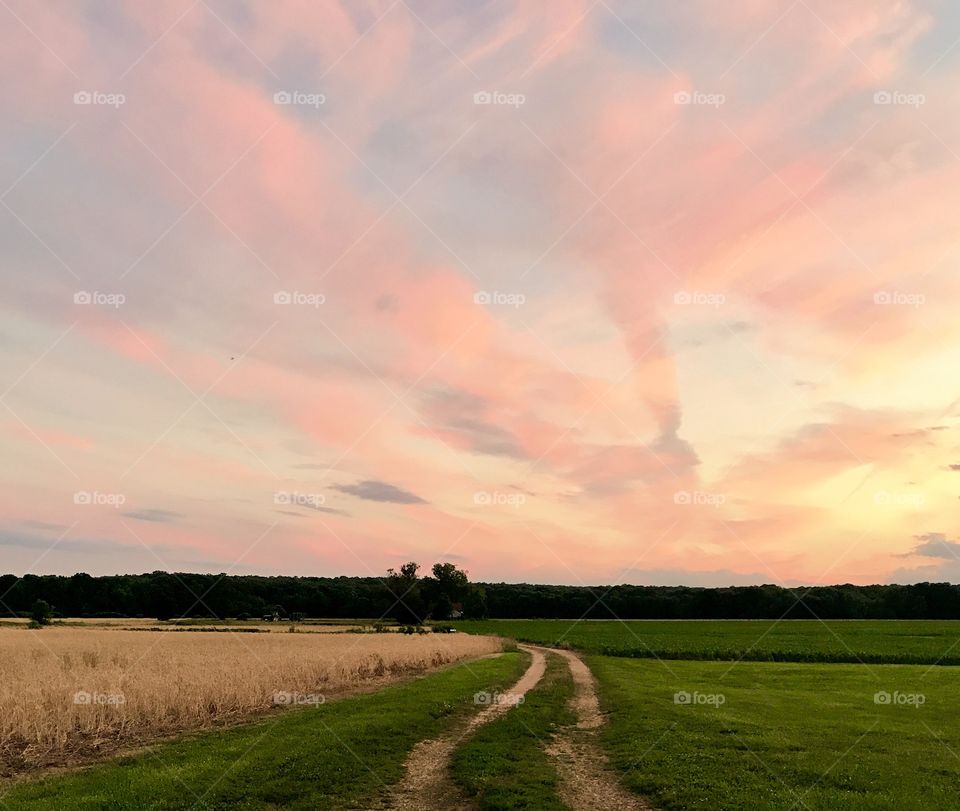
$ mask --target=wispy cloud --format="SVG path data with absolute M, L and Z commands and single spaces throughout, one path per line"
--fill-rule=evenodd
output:
M 917 526 L 945 527 L 955 511 L 959 411 L 948 373 L 960 363 L 955 211 L 960 207 L 960 122 L 957 118 L 960 14 L 948 4 L 862 0 L 798 6 L 757 40 L 759 3 L 732 2 L 709 31 L 681 7 L 665 7 L 653 29 L 638 5 L 571 0 L 547 17 L 528 4 L 466 5 L 455 14 L 428 3 L 413 18 L 402 2 L 376 22 L 357 4 L 279 1 L 218 9 L 219 22 L 201 2 L 175 24 L 164 4 L 115 4 L 94 19 L 79 5 L 16 4 L 21 22 L 0 27 L 0 90 L 0 110 L 17 128 L 0 133 L 0 260 L 4 268 L 0 312 L 0 450 L 8 554 L 25 569 L 44 538 L 78 522 L 78 537 L 120 544 L 86 548 L 88 571 L 162 567 L 170 560 L 227 561 L 269 530 L 243 561 L 273 571 L 356 572 L 357 558 L 382 571 L 402 553 L 433 560 L 453 543 L 475 577 L 601 580 L 627 566 L 636 581 L 770 579 L 883 581 L 912 554 L 938 562 Z M 328 496 L 309 509 L 278 511 L 270 496 L 281 483 L 290 491 Z M 75 565 L 67 539 L 42 560 L 45 567 Z M 344 541 L 334 546 L 317 537 L 321 522 Z M 638 565 L 636 544 L 659 537 Z M 111 497 L 77 504 L 79 490 Z M 500 494 L 531 494 L 522 506 Z
M 425 500 L 411 492 L 383 481 L 371 480 L 365 480 L 353 485 L 335 485 L 333 489 L 343 493 L 351 495 L 364 500 L 379 502 L 402 504 L 426 504 Z
M 122 513 L 125 517 L 129 517 L 141 521 L 160 523 L 170 523 L 178 520 L 184 516 L 178 512 L 160 509 L 142 509 Z

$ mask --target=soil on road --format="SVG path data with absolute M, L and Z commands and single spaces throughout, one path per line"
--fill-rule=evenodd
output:
M 561 799 L 574 811 L 596 811 L 600 809 L 616 809 L 620 811 L 651 811 L 650 806 L 621 785 L 597 742 L 597 735 L 605 720 L 600 708 L 595 679 L 586 664 L 574 652 L 522 645 L 521 649 L 531 654 L 532 662 L 521 678 L 508 692 L 510 702 L 490 704 L 455 730 L 440 737 L 418 743 L 407 758 L 404 779 L 390 789 L 380 808 L 395 811 L 470 811 L 475 807 L 450 777 L 449 767 L 452 755 L 461 741 L 482 725 L 489 723 L 518 704 L 518 699 L 536 686 L 544 675 L 547 655 L 559 655 L 565 660 L 574 680 L 575 692 L 570 705 L 577 719 L 576 724 L 560 728 L 550 741 L 545 741 L 545 750 L 554 761 L 559 781 Z
M 575 653 L 565 650 L 553 650 L 566 660 L 574 679 L 576 691 L 570 705 L 577 717 L 576 726 L 561 729 L 545 751 L 555 759 L 562 800 L 574 811 L 595 811 L 599 809 L 616 809 L 620 811 L 650 811 L 650 806 L 619 783 L 596 739 L 605 719 L 600 709 L 595 680 L 587 665 Z
M 449 776 L 449 766 L 452 754 L 461 741 L 479 727 L 492 721 L 518 704 L 518 699 L 538 684 L 545 672 L 545 656 L 541 649 L 519 646 L 532 655 L 531 664 L 520 679 L 507 692 L 509 702 L 492 703 L 470 718 L 466 724 L 454 731 L 438 738 L 419 742 L 408 757 L 403 780 L 391 788 L 382 808 L 398 811 L 469 811 L 473 806 Z

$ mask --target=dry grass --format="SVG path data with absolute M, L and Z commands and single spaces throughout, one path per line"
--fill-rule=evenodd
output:
M 81 760 L 92 752 L 112 750 L 178 732 L 214 726 L 274 709 L 277 694 L 299 694 L 303 702 L 323 700 L 365 685 L 382 683 L 500 650 L 497 639 L 459 634 L 399 635 L 395 634 L 151 633 L 101 628 L 50 628 L 37 631 L 0 627 L 0 759 L 7 774 L 45 764 Z
M 54 619 L 53 627 L 72 627 L 141 630 L 157 630 L 190 631 L 196 632 L 230 630 L 240 633 L 257 632 L 286 633 L 292 624 L 286 620 L 273 622 L 258 620 L 237 621 L 185 620 L 162 621 L 150 618 L 78 618 L 69 617 Z M 372 632 L 376 623 L 357 621 L 327 621 L 311 619 L 294 623 L 299 633 L 311 633 Z M 26 628 L 30 626 L 30 619 L 24 618 L 0 617 L 0 629 L 4 626 Z M 398 626 L 387 625 L 382 630 L 386 632 L 395 632 L 399 630 Z

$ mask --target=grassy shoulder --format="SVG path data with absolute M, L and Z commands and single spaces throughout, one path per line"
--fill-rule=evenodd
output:
M 781 662 L 960 665 L 960 650 L 955 646 L 960 632 L 960 620 L 850 620 L 836 621 L 800 620 L 779 621 L 769 620 L 488 620 L 484 621 L 459 621 L 454 623 L 459 630 L 475 633 L 500 635 L 535 644 L 565 643 L 580 650 L 611 656 L 681 660 L 755 661 Z
M 503 690 L 518 679 L 530 657 L 515 651 L 498 657 L 462 664 L 379 692 L 322 705 L 283 712 L 267 720 L 174 741 L 133 756 L 71 774 L 18 785 L 0 797 L 3 809 L 109 809 L 113 811 L 152 809 L 325 809 L 358 807 L 402 776 L 404 758 L 419 740 L 437 735 L 476 709 L 473 699 L 475 692 Z
M 566 808 L 557 795 L 558 782 L 554 768 L 544 750 L 557 726 L 574 723 L 575 719 L 567 704 L 573 694 L 573 683 L 569 669 L 559 656 L 549 654 L 546 672 L 540 684 L 527 694 L 524 701 L 498 719 L 482 727 L 455 752 L 452 765 L 454 779 L 473 797 L 483 811 L 506 811 L 516 809 L 541 809 L 545 811 L 559 811 Z
M 602 703 L 610 718 L 603 740 L 614 766 L 623 773 L 625 783 L 661 809 L 825 809 L 843 811 L 913 810 L 955 807 L 959 788 L 956 753 L 960 751 L 960 709 L 955 700 L 955 673 L 952 669 L 893 665 L 868 669 L 862 666 L 760 663 L 659 662 L 592 656 L 588 661 L 599 682 Z

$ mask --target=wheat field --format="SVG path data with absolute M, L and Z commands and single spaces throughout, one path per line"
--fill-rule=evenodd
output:
M 5 772 L 18 771 L 72 755 L 77 758 L 174 733 L 222 724 L 290 704 L 319 704 L 359 686 L 384 683 L 458 661 L 500 651 L 498 639 L 457 634 L 266 634 L 143 632 L 97 628 L 52 628 L 35 631 L 0 628 L 0 754 Z

